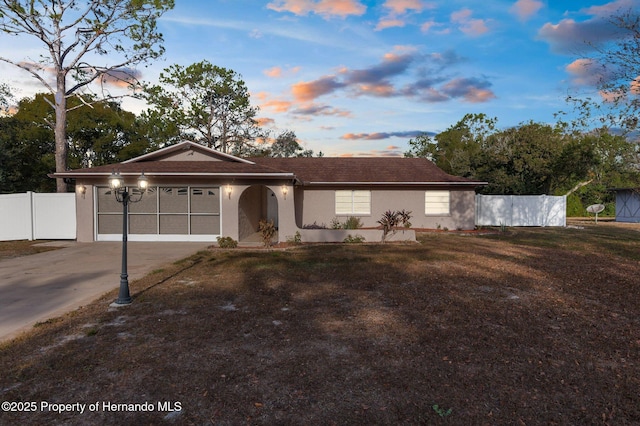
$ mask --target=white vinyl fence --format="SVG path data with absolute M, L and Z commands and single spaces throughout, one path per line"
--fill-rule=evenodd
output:
M 0 195 L 0 241 L 19 240 L 62 239 L 76 239 L 76 206 L 74 193 L 38 193 L 28 192 L 26 193 Z
M 534 226 L 566 226 L 566 196 L 550 196 L 544 195 L 522 196 L 476 195 L 476 226 L 511 226 L 515 227 Z

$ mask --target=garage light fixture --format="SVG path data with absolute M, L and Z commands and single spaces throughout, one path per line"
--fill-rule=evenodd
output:
M 288 192 L 288 187 L 285 185 L 284 184 L 281 188 L 281 190 L 285 200 L 286 200 L 286 199 Z
M 77 193 L 83 197 L 81 198 L 84 198 L 86 193 L 86 186 L 82 184 L 78 185 L 77 184 L 76 189 Z

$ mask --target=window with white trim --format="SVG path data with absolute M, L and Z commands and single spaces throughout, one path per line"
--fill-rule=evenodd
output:
M 367 190 L 335 190 L 335 211 L 336 215 L 368 215 L 371 211 L 371 191 Z
M 425 215 L 450 215 L 450 191 L 442 190 L 435 190 L 431 191 L 425 191 Z

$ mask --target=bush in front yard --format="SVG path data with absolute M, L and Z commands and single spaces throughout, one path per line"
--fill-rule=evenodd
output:
M 235 248 L 238 246 L 238 242 L 230 237 L 217 237 L 218 246 L 221 248 Z

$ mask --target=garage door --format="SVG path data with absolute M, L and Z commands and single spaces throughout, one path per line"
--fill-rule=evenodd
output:
M 141 201 L 129 204 L 129 240 L 136 241 L 214 241 L 220 234 L 220 187 L 186 186 L 155 186 L 148 189 Z M 96 193 L 96 240 L 101 241 L 116 241 L 122 239 L 122 204 L 117 202 L 111 190 L 107 187 L 98 187 Z

